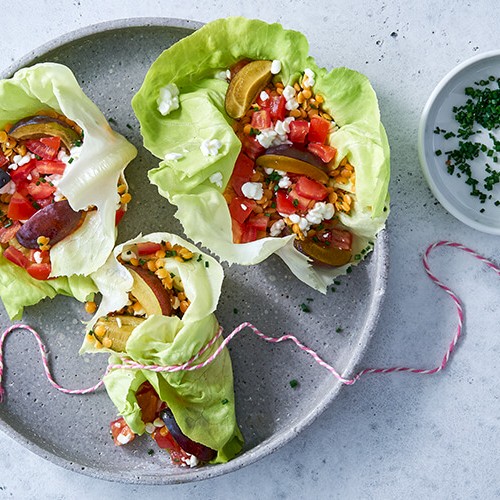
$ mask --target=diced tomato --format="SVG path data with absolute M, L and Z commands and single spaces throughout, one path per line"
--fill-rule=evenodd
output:
M 241 191 L 241 186 L 245 183 L 249 181 L 254 172 L 254 161 L 249 158 L 248 156 L 241 152 L 240 152 L 235 165 L 230 181 L 231 185 L 239 197 L 244 195 Z
M 263 214 L 259 214 L 257 215 L 252 215 L 252 216 L 248 218 L 246 225 L 250 227 L 255 227 L 257 231 L 265 231 L 267 228 L 269 217 L 268 217 Z
M 34 278 L 38 280 L 47 280 L 51 272 L 51 263 L 31 263 L 26 269 L 29 274 Z
M 233 78 L 244 66 L 248 64 L 252 60 L 244 58 L 238 61 L 230 67 L 231 78 Z
M 341 249 L 346 250 L 351 250 L 352 246 L 352 233 L 344 229 L 332 228 L 331 230 L 326 232 L 325 235 L 331 243 L 332 247 Z
M 49 263 L 50 261 L 50 255 L 49 251 L 42 251 L 34 249 L 31 249 L 28 257 L 31 263 L 36 263 L 35 256 L 35 254 L 38 254 L 38 260 L 41 262 L 45 263 Z
M 242 242 L 241 241 L 244 230 L 244 225 L 239 223 L 235 219 L 231 219 L 232 227 L 233 244 L 234 243 L 238 244 Z
M 18 192 L 13 194 L 10 202 L 7 215 L 9 219 L 16 220 L 26 220 L 36 213 L 36 210 L 26 197 Z
M 137 251 L 139 256 L 149 255 L 154 253 L 159 250 L 161 250 L 161 244 L 157 243 L 149 242 L 146 242 L 142 243 L 138 243 L 137 246 Z
M 9 173 L 13 182 L 18 186 L 23 183 L 28 182 L 28 177 L 33 170 L 35 169 L 36 165 L 36 160 L 30 160 L 29 162 L 19 167 L 15 170 L 9 170 Z
M 64 162 L 56 160 L 37 160 L 36 163 L 36 167 L 39 173 L 39 174 L 48 175 L 56 174 L 61 175 L 65 172 L 66 165 Z
M 135 435 L 128 425 L 122 416 L 116 420 L 110 423 L 110 429 L 114 442 L 116 446 L 121 446 L 130 442 L 135 438 Z
M 232 218 L 241 224 L 243 224 L 246 220 L 252 213 L 253 208 L 256 206 L 256 202 L 245 198 L 235 197 L 231 202 L 229 206 L 229 210 Z
M 255 160 L 258 156 L 262 155 L 265 149 L 257 140 L 255 136 L 251 136 L 243 133 L 240 137 L 242 144 L 242 150 L 247 156 L 253 160 Z
M 29 259 L 19 250 L 13 246 L 9 246 L 4 250 L 3 255 L 5 258 L 17 265 L 25 269 L 30 265 Z
M 321 117 L 317 116 L 313 116 L 310 123 L 309 140 L 311 142 L 316 142 L 322 144 L 326 142 L 330 128 L 330 122 Z
M 54 202 L 54 197 L 50 196 L 49 197 L 37 200 L 36 201 L 40 208 L 43 208 L 49 205 Z
M 301 195 L 297 192 L 296 188 L 292 188 L 288 195 L 291 200 L 296 208 L 296 211 L 306 211 L 309 207 L 312 201 L 310 198 L 307 198 Z
M 271 96 L 269 107 L 271 118 L 275 121 L 279 120 L 283 121 L 286 116 L 286 100 L 284 96 L 281 95 Z
M 36 182 L 32 182 L 27 185 L 27 190 L 30 195 L 36 200 L 40 200 L 45 199 L 52 195 L 56 190 L 57 188 L 46 181 L 44 182 L 38 181 Z
M 257 238 L 257 227 L 246 224 L 241 238 L 241 243 L 245 243 L 255 241 Z
M 328 191 L 326 187 L 318 182 L 310 179 L 304 176 L 301 176 L 298 181 L 295 187 L 298 194 L 306 198 L 320 201 L 324 200 L 328 196 Z
M 20 222 L 16 221 L 12 223 L 7 227 L 1 227 L 0 230 L 0 244 L 5 244 L 9 242 L 15 236 L 17 232 L 21 227 L 21 226 Z
M 256 111 L 252 114 L 251 127 L 260 130 L 266 129 L 271 127 L 271 117 L 269 111 L 266 109 L 261 109 L 263 110 Z
M 156 442 L 159 447 L 168 451 L 174 464 L 180 465 L 184 463 L 189 459 L 190 455 L 185 451 L 179 445 L 172 436 L 166 427 L 162 427 L 154 430 L 152 434 L 152 437 Z
M 8 159 L 3 153 L 4 152 L 0 151 L 0 168 L 10 163 Z
M 60 147 L 61 141 L 60 137 L 56 136 L 49 136 L 51 137 L 46 137 L 40 138 L 40 142 L 52 149 L 54 150 L 59 151 Z
M 314 142 L 315 143 L 311 142 L 307 145 L 307 149 L 312 153 L 319 157 L 324 163 L 328 163 L 334 159 L 336 155 L 337 151 L 334 147 L 327 145 Z
M 293 142 L 293 143 L 297 143 L 304 144 L 308 135 L 309 129 L 309 123 L 305 120 L 295 120 L 290 123 L 290 132 L 288 135 L 289 140 Z
M 34 154 L 39 156 L 43 159 L 50 160 L 54 159 L 57 155 L 58 149 L 53 148 L 51 144 L 46 144 L 40 140 L 32 139 L 24 141 L 28 150 Z
M 117 226 L 118 225 L 125 214 L 126 210 L 122 208 L 120 208 L 116 211 L 115 216 L 115 226 Z
M 276 194 L 276 206 L 277 212 L 283 215 L 289 215 L 293 214 L 297 212 L 297 207 L 293 203 L 293 199 L 288 196 L 285 190 L 279 189 Z
M 139 388 L 135 395 L 140 408 L 141 408 L 141 417 L 144 423 L 149 423 L 154 421 L 158 416 L 161 401 L 158 395 L 152 385 L 148 382 L 144 382 Z

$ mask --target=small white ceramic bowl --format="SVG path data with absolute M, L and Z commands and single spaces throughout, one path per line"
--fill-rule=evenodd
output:
M 443 134 L 433 133 L 436 128 L 457 132 L 458 124 L 454 118 L 453 107 L 465 104 L 467 97 L 464 92 L 465 88 L 481 80 L 487 80 L 490 75 L 500 78 L 500 51 L 492 51 L 471 58 L 459 65 L 446 75 L 433 91 L 426 104 L 422 113 L 419 130 L 418 146 L 420 162 L 425 176 L 432 192 L 445 209 L 458 219 L 471 227 L 483 232 L 500 235 L 500 206 L 495 206 L 494 201 L 500 199 L 500 184 L 496 185 L 491 193 L 493 198 L 482 204 L 478 197 L 470 195 L 470 187 L 465 183 L 466 177 L 457 178 L 456 172 L 451 176 L 447 171 L 445 151 L 456 149 L 458 138 L 444 139 Z M 487 161 L 495 171 L 500 169 L 500 163 L 493 163 L 491 159 L 482 154 L 470 164 L 475 178 L 480 180 L 485 177 L 484 169 Z M 470 137 L 489 145 L 490 141 L 487 132 Z M 440 156 L 435 155 L 438 150 L 443 151 Z M 500 140 L 500 129 L 495 133 Z M 478 185 L 479 190 L 486 191 Z M 496 83 L 490 88 L 496 88 Z

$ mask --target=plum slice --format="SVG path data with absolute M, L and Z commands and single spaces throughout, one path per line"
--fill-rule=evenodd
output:
M 183 433 L 175 420 L 173 413 L 169 408 L 165 408 L 160 412 L 160 416 L 171 435 L 183 450 L 197 457 L 200 461 L 207 462 L 214 459 L 218 455 L 216 451 L 200 443 L 198 443 L 192 440 Z
M 68 150 L 78 141 L 81 140 L 80 135 L 66 123 L 62 120 L 44 115 L 37 115 L 22 119 L 15 124 L 9 131 L 9 135 L 17 139 L 37 139 L 42 137 L 53 136 L 59 137 Z
M 329 179 L 327 164 L 321 161 L 317 156 L 310 152 L 301 148 L 292 145 L 279 145 L 279 146 L 268 148 L 264 154 L 257 158 L 256 164 L 264 168 L 271 168 L 289 173 L 304 175 L 310 178 L 326 184 Z
M 85 215 L 85 211 L 80 211 L 76 212 L 72 209 L 67 200 L 63 200 L 51 204 L 39 210 L 26 221 L 19 230 L 16 235 L 17 239 L 25 248 L 38 249 L 39 245 L 37 239 L 41 236 L 47 237 L 51 246 L 60 241 L 72 233 L 80 226 L 82 219 Z

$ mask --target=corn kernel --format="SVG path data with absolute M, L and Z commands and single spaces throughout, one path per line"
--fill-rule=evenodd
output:
M 127 188 L 128 187 L 124 184 L 120 184 L 117 189 L 118 193 L 120 194 L 124 194 L 126 192 Z
M 124 194 L 122 194 L 120 198 L 120 202 L 123 204 L 127 204 L 131 201 L 132 197 L 129 192 Z
M 136 258 L 131 258 L 130 261 L 129 261 L 132 266 L 138 266 L 139 264 L 139 260 Z
M 184 314 L 187 310 L 189 306 L 190 305 L 188 301 L 181 301 L 180 304 L 179 308 L 182 313 Z
M 101 324 L 100 324 L 96 326 L 94 330 L 95 334 L 100 337 L 105 335 L 107 330 L 105 326 Z
M 159 268 L 155 273 L 158 278 L 163 279 L 170 275 L 169 271 L 168 270 L 164 268 Z
M 96 312 L 97 306 L 95 302 L 93 301 L 89 301 L 85 303 L 85 309 L 87 313 L 92 314 Z
M 105 337 L 102 341 L 102 345 L 106 348 L 111 348 L 113 343 L 112 339 L 108 338 L 110 337 Z

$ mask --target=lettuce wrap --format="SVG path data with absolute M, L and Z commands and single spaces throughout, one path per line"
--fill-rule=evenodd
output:
M 12 319 L 19 319 L 22 315 L 23 307 L 34 304 L 44 298 L 62 294 L 73 296 L 79 300 L 85 300 L 95 288 L 89 275 L 104 264 L 114 246 L 116 235 L 115 214 L 120 201 L 117 185 L 127 164 L 136 156 L 136 149 L 123 137 L 111 129 L 104 116 L 84 93 L 70 69 L 60 64 L 44 63 L 20 70 L 11 78 L 0 81 L 0 131 L 6 126 L 44 110 L 53 110 L 73 121 L 83 130 L 84 138 L 81 147 L 70 168 L 65 169 L 57 189 L 67 199 L 74 212 L 92 207 L 98 208 L 88 212 L 82 225 L 75 231 L 58 243 L 54 244 L 50 251 L 51 267 L 51 279 L 41 281 L 31 278 L 27 272 L 0 255 L 0 294 L 7 312 Z
M 323 293 L 336 276 L 344 273 L 350 265 L 356 264 L 372 249 L 375 236 L 384 226 L 388 213 L 389 155 L 389 145 L 382 125 L 376 95 L 367 78 L 356 71 L 345 68 L 337 68 L 330 71 L 319 67 L 309 54 L 308 42 L 301 33 L 284 29 L 281 25 L 238 17 L 217 20 L 206 25 L 196 32 L 165 50 L 151 66 L 139 91 L 131 102 L 140 123 L 145 147 L 162 160 L 158 167 L 149 172 L 150 181 L 157 186 L 160 194 L 177 206 L 176 216 L 181 222 L 188 237 L 202 244 L 230 263 L 249 264 L 259 263 L 273 253 L 277 253 L 299 279 Z M 224 77 L 224 71 L 243 58 L 254 60 L 277 60 L 282 64 L 278 78 L 284 85 L 296 83 L 307 67 L 315 73 L 314 90 L 326 98 L 323 107 L 334 119 L 339 129 L 330 135 L 329 144 L 337 149 L 337 164 L 345 157 L 356 170 L 356 188 L 346 187 L 356 201 L 350 214 L 339 214 L 340 222 L 356 235 L 353 253 L 359 258 L 342 267 L 332 268 L 313 266 L 311 260 L 294 247 L 294 236 L 269 237 L 242 244 L 233 244 L 229 209 L 222 194 L 229 180 L 242 144 L 231 127 L 232 119 L 227 115 L 224 104 L 228 84 Z M 164 115 L 160 113 L 158 104 L 162 89 L 171 84 L 177 86 L 179 107 Z M 216 154 L 205 156 L 200 149 L 202 142 L 217 139 L 221 146 Z M 219 187 L 209 179 L 214 175 L 223 177 Z
M 193 245 L 174 235 L 163 233 L 156 233 L 146 236 L 140 236 L 117 247 L 107 261 L 92 277 L 102 295 L 102 299 L 98 309 L 88 326 L 89 333 L 98 319 L 126 306 L 134 281 L 127 268 L 116 258 L 138 243 L 152 242 L 159 243 L 163 241 L 180 245 L 193 253 L 194 257 L 185 262 L 180 262 L 173 256 L 165 258 L 165 268 L 180 279 L 191 304 L 181 319 L 177 316 L 151 315 L 132 331 L 122 356 L 142 364 L 166 366 L 183 364 L 196 354 L 212 339 L 220 327 L 214 314 L 220 294 L 223 277 L 222 268 L 216 260 L 202 253 Z M 146 370 L 114 369 L 103 379 L 109 396 L 133 432 L 142 435 L 146 430 L 136 396 L 136 392 L 144 382 L 149 381 L 162 401 L 166 402 L 183 433 L 194 441 L 217 451 L 215 462 L 227 462 L 241 450 L 243 439 L 236 423 L 234 399 L 232 368 L 228 350 L 224 349 L 217 358 L 203 369 L 170 373 L 157 373 Z M 110 363 L 121 363 L 122 359 L 111 349 L 97 348 L 87 335 L 80 352 L 110 352 Z M 196 361 L 201 362 L 208 358 L 220 344 L 220 339 Z

